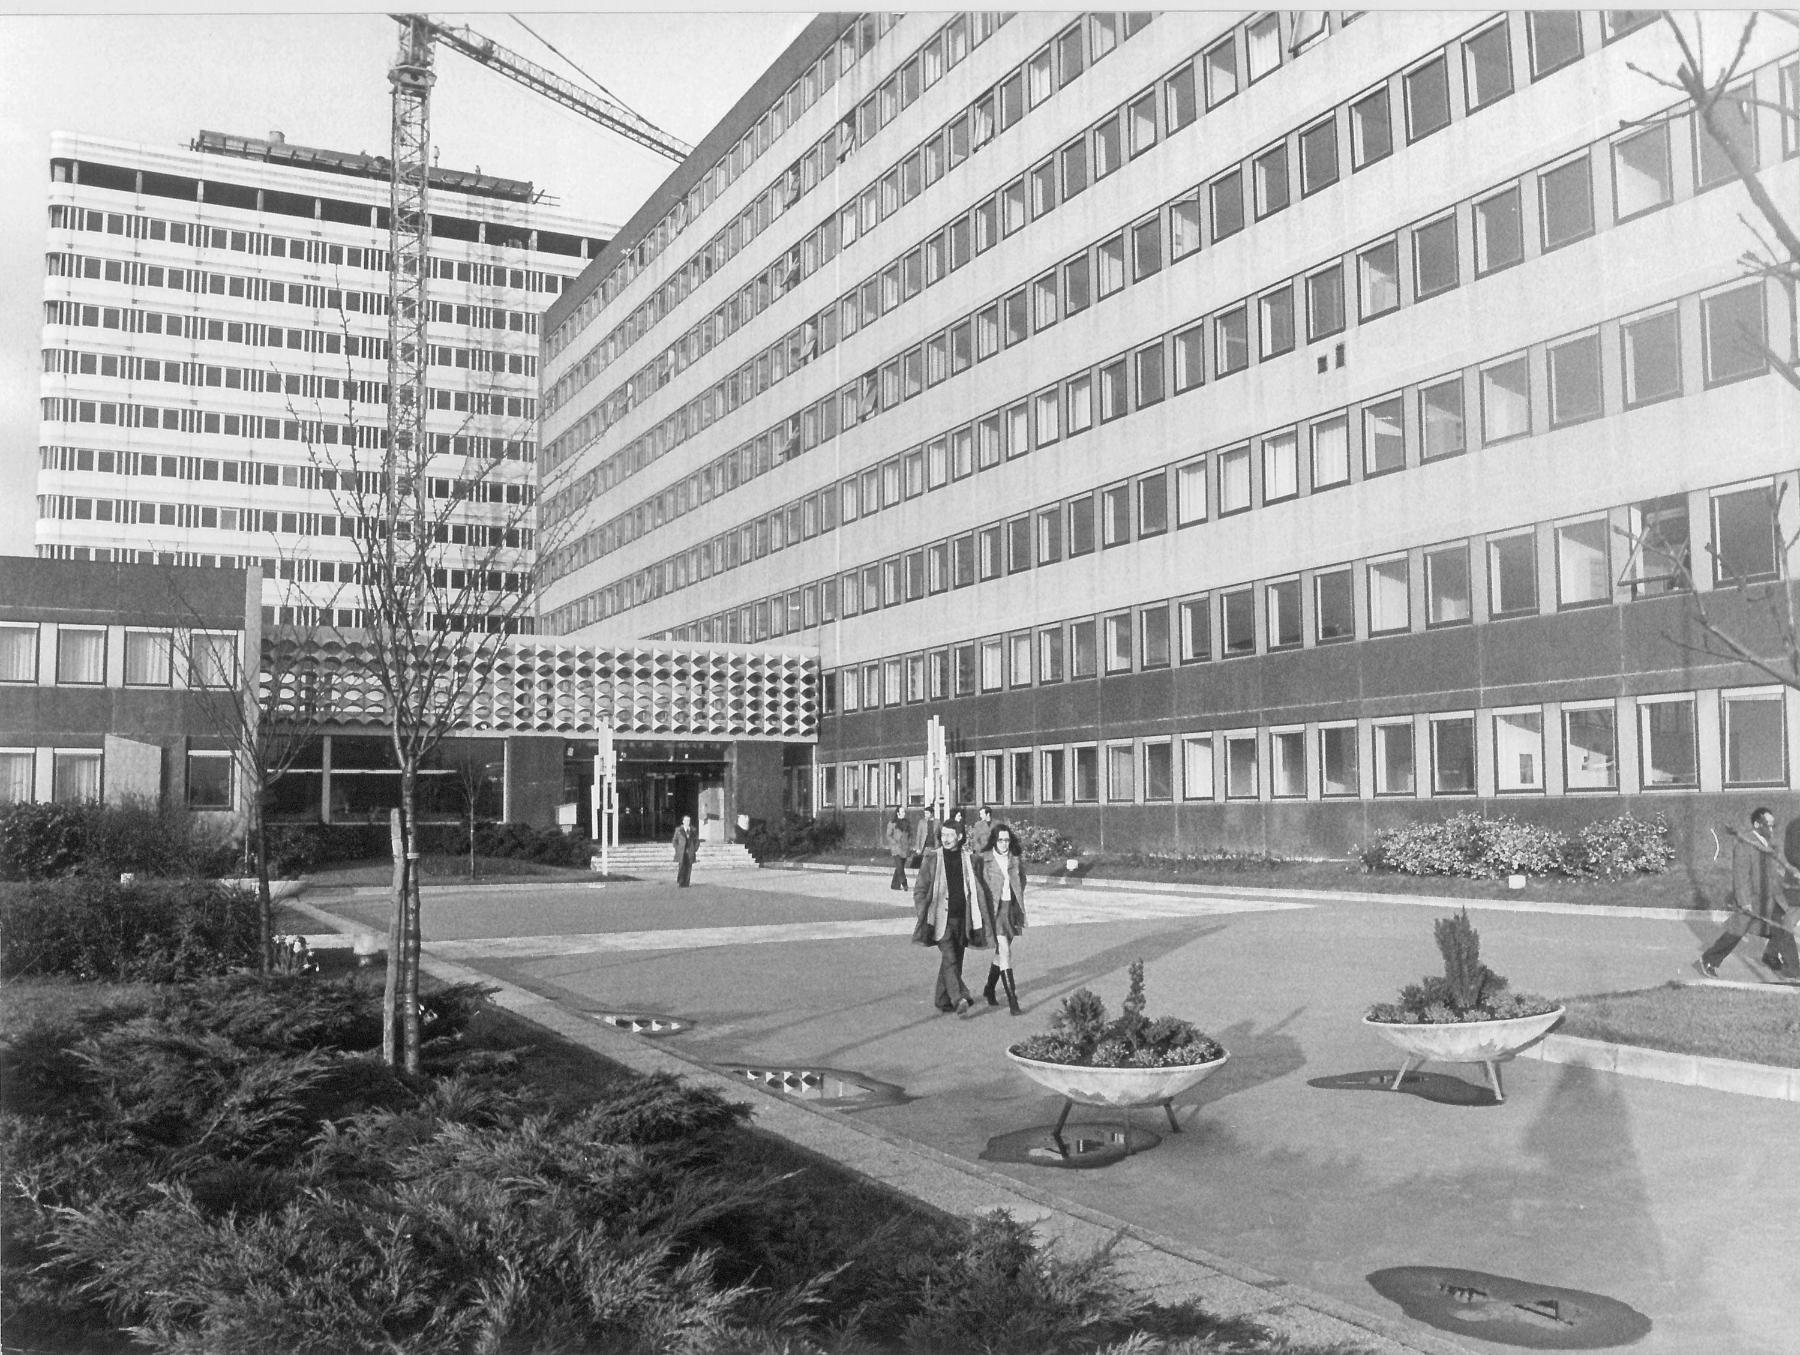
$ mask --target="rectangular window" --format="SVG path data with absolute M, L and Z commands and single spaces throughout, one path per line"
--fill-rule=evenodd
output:
M 1043 447 L 1056 442 L 1061 436 L 1060 422 L 1061 392 L 1054 388 L 1034 396 L 1033 411 L 1036 430 L 1036 446 Z
M 1304 730 L 1270 731 L 1271 783 L 1270 792 L 1272 798 L 1304 798 L 1306 791 L 1305 747 L 1306 741 Z
M 1559 526 L 1555 530 L 1559 596 L 1559 605 L 1563 608 L 1609 602 L 1611 598 L 1611 581 L 1608 563 L 1608 524 L 1604 518 Z
M 1401 556 L 1386 560 L 1371 562 L 1367 567 L 1369 626 L 1371 635 L 1400 632 L 1410 629 L 1409 574 L 1407 557 Z
M 0 749 L 0 807 L 32 802 L 35 792 L 35 751 L 30 749 Z
M 924 655 L 911 655 L 905 659 L 905 698 L 908 703 L 917 703 L 926 700 L 926 661 Z
M 1502 20 L 1463 41 L 1465 85 L 1468 109 L 1472 112 L 1490 105 L 1509 95 L 1513 87 L 1509 38 L 1506 21 Z
M 1040 510 L 1037 515 L 1037 560 L 1039 564 L 1050 564 L 1061 560 L 1063 552 L 1062 514 L 1060 509 L 1052 507 Z
M 1209 185 L 1213 222 L 1213 238 L 1215 243 L 1243 230 L 1245 219 L 1241 171 L 1234 170 L 1212 181 Z
M 1624 396 L 1626 407 L 1631 408 L 1679 395 L 1681 391 L 1681 367 L 1678 311 L 1672 309 L 1621 324 L 1621 341 L 1624 370 Z
M 1371 476 L 1403 468 L 1406 460 L 1406 451 L 1402 397 L 1398 395 L 1363 406 L 1364 475 Z
M 1099 799 L 1098 761 L 1098 750 L 1094 745 L 1072 748 L 1073 762 L 1073 797 L 1076 802 L 1093 802 Z
M 1066 754 L 1060 749 L 1043 750 L 1041 757 L 1040 799 L 1042 803 L 1051 804 L 1062 803 L 1067 799 Z
M 1400 305 L 1398 239 L 1389 239 L 1363 250 L 1358 256 L 1358 281 L 1360 316 L 1365 321 L 1397 309 Z
M 1140 611 L 1138 615 L 1138 624 L 1141 648 L 1141 666 L 1146 669 L 1166 667 L 1170 664 L 1169 612 L 1167 606 L 1157 606 Z
M 1783 701 L 1779 693 L 1744 695 L 1725 693 L 1723 697 L 1724 781 L 1727 786 L 1782 785 L 1787 779 Z
M 1471 617 L 1469 556 L 1466 544 L 1460 544 L 1426 551 L 1424 557 L 1426 583 L 1427 623 L 1430 627 L 1466 623 Z
M 1610 705 L 1575 708 L 1565 707 L 1563 711 L 1565 773 L 1565 786 L 1570 791 L 1619 789 L 1615 729 L 1615 709 Z
M 1540 212 L 1543 249 L 1547 252 L 1592 234 L 1595 228 L 1589 158 L 1585 150 L 1580 156 L 1541 173 L 1539 177 Z
M 1490 444 L 1530 433 L 1530 398 L 1529 363 L 1526 354 L 1484 369 L 1481 374 L 1483 441 Z
M 1539 710 L 1495 713 L 1494 720 L 1495 774 L 1497 791 L 1501 793 L 1538 792 L 1543 790 L 1542 714 Z
M 1153 146 L 1157 139 L 1156 95 L 1152 92 L 1147 91 L 1128 105 L 1127 114 L 1129 154 L 1134 157 Z
M 1303 628 L 1301 610 L 1301 584 L 1298 578 L 1265 584 L 1266 621 L 1269 650 L 1297 647 L 1303 642 Z
M 1452 213 L 1415 227 L 1412 233 L 1415 271 L 1415 291 L 1420 301 L 1459 286 L 1455 215 Z
M 102 628 L 87 629 L 62 625 L 58 630 L 56 680 L 59 685 L 104 685 L 106 680 L 106 630 Z
M 1279 13 L 1270 12 L 1252 21 L 1244 29 L 1248 83 L 1253 84 L 1279 67 L 1282 57 Z
M 186 805 L 191 810 L 229 810 L 232 806 L 232 755 L 228 752 L 212 752 L 190 751 L 186 758 Z
M 1306 280 L 1309 323 L 1309 341 L 1315 342 L 1343 330 L 1345 323 L 1343 276 L 1341 264 L 1335 264 L 1328 268 L 1309 275 Z
M 1082 374 L 1069 379 L 1066 388 L 1066 400 L 1067 430 L 1070 435 L 1078 434 L 1091 427 L 1094 421 L 1092 377 Z
M 1285 142 L 1268 149 L 1253 160 L 1256 216 L 1261 219 L 1283 210 L 1290 201 L 1287 149 Z
M 1097 644 L 1096 623 L 1092 619 L 1073 623 L 1069 632 L 1070 662 L 1070 678 L 1075 679 L 1092 678 L 1097 672 Z
M 1288 284 L 1259 298 L 1259 319 L 1260 357 L 1265 360 L 1291 351 L 1295 343 L 1294 302 L 1293 286 Z
M 1139 349 L 1134 355 L 1135 381 L 1137 394 L 1136 407 L 1141 409 L 1161 401 L 1165 393 L 1165 370 L 1163 344 L 1159 341 Z
M 1321 775 L 1321 794 L 1325 797 L 1355 797 L 1359 792 L 1359 750 L 1358 729 L 1353 725 L 1320 728 L 1319 733 L 1319 751 Z
M 1163 81 L 1165 119 L 1168 132 L 1172 135 L 1193 121 L 1197 115 L 1197 103 L 1194 67 L 1188 62 Z
M 35 683 L 37 679 L 39 627 L 34 624 L 0 623 L 0 683 Z
M 1173 798 L 1172 745 L 1167 741 L 1144 743 L 1142 752 L 1143 764 L 1143 798 L 1147 801 L 1169 801 Z
M 1702 298 L 1702 334 L 1706 385 L 1713 386 L 1759 374 L 1767 368 L 1763 284 L 1756 281 L 1727 291 L 1716 293 Z
M 1211 607 L 1209 596 L 1180 601 L 1177 611 L 1180 630 L 1180 661 L 1185 664 L 1205 661 L 1210 658 Z
M 1133 279 L 1139 281 L 1159 271 L 1163 263 L 1160 217 L 1154 216 L 1132 228 Z
M 1351 141 L 1353 165 L 1357 171 L 1387 157 L 1392 152 L 1392 136 L 1388 92 L 1385 85 L 1353 103 L 1350 110 Z
M 1031 686 L 1032 650 L 1032 638 L 1028 632 L 1010 637 L 1007 643 L 1008 655 L 1008 684 L 1015 688 Z
M 57 803 L 82 803 L 100 800 L 102 791 L 102 753 L 98 751 L 57 751 L 52 754 L 52 800 Z
M 1256 799 L 1259 793 L 1257 739 L 1255 733 L 1245 734 L 1229 734 L 1225 736 L 1226 766 L 1226 798 L 1231 799 Z
M 1480 277 L 1517 264 L 1523 257 L 1523 236 L 1519 190 L 1516 185 L 1473 204 L 1476 276 Z
M 1197 251 L 1201 246 L 1200 207 L 1198 190 L 1191 194 L 1172 203 L 1169 209 L 1169 254 L 1171 262 L 1177 261 Z
M 1537 10 L 1526 13 L 1532 77 L 1534 81 L 1580 58 L 1583 54 L 1580 12 L 1572 10 Z
M 1537 571 L 1534 533 L 1522 534 L 1488 541 L 1488 568 L 1490 587 L 1490 612 L 1495 617 L 1531 614 L 1537 611 Z
M 1033 754 L 1028 751 L 1020 751 L 1009 754 L 1009 772 L 1008 803 L 1015 805 L 1030 805 L 1033 801 Z
M 1693 698 L 1653 701 L 1640 698 L 1638 704 L 1641 776 L 1644 789 L 1697 787 L 1697 744 Z
M 1550 387 L 1550 411 L 1552 427 L 1559 427 L 1597 417 L 1601 412 L 1600 363 L 1599 334 L 1590 334 L 1550 347 L 1547 352 Z
M 1420 388 L 1419 395 L 1421 428 L 1423 439 L 1423 460 L 1459 454 L 1465 449 L 1463 380 L 1458 376 Z
M 1182 778 L 1183 798 L 1189 800 L 1211 800 L 1215 793 L 1214 743 L 1211 735 L 1187 735 L 1182 738 Z
M 1235 34 L 1221 40 L 1205 52 L 1202 59 L 1205 79 L 1207 108 L 1212 109 L 1237 93 L 1238 81 Z
M 1328 119 L 1300 132 L 1300 150 L 1302 189 L 1303 196 L 1315 192 L 1336 182 L 1339 175 L 1335 119 Z
M 1138 528 L 1140 536 L 1160 534 L 1168 529 L 1166 480 L 1162 471 L 1139 478 L 1137 484 Z
M 979 648 L 980 678 L 982 692 L 992 692 L 1001 690 L 1004 684 L 1003 677 L 1004 671 L 1003 664 L 1004 654 L 1002 641 L 998 639 L 981 641 Z
M 1439 795 L 1472 794 L 1475 789 L 1473 722 L 1472 716 L 1452 716 L 1432 719 L 1430 725 L 1432 751 L 1433 793 Z
M 1418 140 L 1446 127 L 1450 120 L 1449 94 L 1445 61 L 1441 55 L 1405 73 L 1404 80 L 1409 142 Z
M 1214 345 L 1216 374 L 1221 377 L 1244 369 L 1248 364 L 1247 308 L 1241 305 L 1215 317 Z
M 166 687 L 170 685 L 172 674 L 173 636 L 168 631 L 127 630 L 125 634 L 125 682 L 127 686 L 149 686 Z
M 953 675 L 955 695 L 959 697 L 973 695 L 977 692 L 978 671 L 976 646 L 972 644 L 958 645 L 953 650 Z
M 1072 316 L 1087 307 L 1091 300 L 1091 273 L 1088 257 L 1084 254 L 1063 265 L 1064 297 L 1064 310 L 1066 315 Z
M 1055 270 L 1033 281 L 1032 290 L 1033 327 L 1040 332 L 1055 324 L 1059 318 L 1060 301 Z
M 1265 436 L 1262 441 L 1263 483 L 1263 500 L 1265 504 L 1293 497 L 1298 493 L 1297 438 L 1293 431 Z
M 1255 608 L 1253 591 L 1246 587 L 1221 593 L 1223 654 L 1226 658 L 1255 654 Z
M 1640 501 L 1628 508 L 1628 563 L 1631 569 L 1629 584 L 1633 600 L 1683 590 L 1688 586 L 1691 557 L 1688 511 L 1685 495 L 1677 494 Z
M 1351 570 L 1345 568 L 1318 573 L 1314 578 L 1315 639 L 1320 643 L 1353 639 L 1355 635 L 1355 622 Z
M 1316 491 L 1348 482 L 1350 477 L 1347 417 L 1340 415 L 1311 424 L 1311 463 L 1312 489 Z
M 1060 626 L 1040 631 L 1038 637 L 1038 682 L 1043 683 L 1063 682 L 1065 676 L 1064 655 L 1064 635 Z
M 1063 148 L 1059 155 L 1061 171 L 1063 200 L 1067 201 L 1085 190 L 1089 182 L 1086 138 L 1081 138 Z
M 1103 299 L 1125 286 L 1125 238 L 1120 234 L 1103 241 L 1096 247 L 1095 258 L 1097 293 Z
M 1242 511 L 1251 507 L 1251 481 L 1250 452 L 1247 446 L 1227 450 L 1216 454 L 1219 470 L 1219 494 L 1221 515 Z
M 1714 569 L 1714 581 L 1723 586 L 1777 579 L 1780 571 L 1780 544 L 1777 512 L 1779 497 L 1774 488 L 1764 485 L 1715 495 L 1711 497 Z
M 1119 116 L 1110 115 L 1094 128 L 1092 134 L 1092 159 L 1093 177 L 1096 182 L 1118 169 L 1123 161 Z
M 1612 146 L 1615 218 L 1621 221 L 1667 205 L 1672 199 L 1669 126 L 1661 123 L 1615 141 Z
M 1105 617 L 1105 668 L 1107 673 L 1129 672 L 1132 668 L 1134 645 L 1132 618 L 1131 613 L 1120 613 Z
M 1129 743 L 1108 744 L 1107 751 L 1107 799 L 1111 802 L 1131 803 L 1136 799 L 1135 770 L 1136 760 L 1134 746 Z
M 1176 509 L 1178 526 L 1185 526 L 1205 520 L 1208 514 L 1207 463 L 1204 457 L 1178 467 L 1176 474 Z
M 1416 789 L 1413 724 L 1409 721 L 1402 723 L 1377 724 L 1372 727 L 1374 754 L 1375 794 L 1380 795 L 1413 795 Z
M 1121 360 L 1101 368 L 1098 374 L 1099 404 L 1099 415 L 1102 422 L 1118 418 L 1129 411 L 1127 395 L 1127 370 L 1125 361 Z
M 1716 139 L 1697 115 L 1693 119 L 1695 147 L 1696 185 L 1699 190 L 1732 180 L 1737 174 L 1726 149 L 1728 144 L 1750 169 L 1757 168 L 1757 156 L 1754 93 L 1750 83 L 1743 82 L 1720 94 L 1712 106 L 1712 126 L 1724 140 Z

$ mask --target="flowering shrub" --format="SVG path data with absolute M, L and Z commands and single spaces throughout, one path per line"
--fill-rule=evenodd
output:
M 1501 1019 L 1540 1014 L 1554 1010 L 1560 1004 L 1540 997 L 1508 991 L 1508 981 L 1479 960 L 1479 934 L 1469 921 L 1466 909 L 1455 915 L 1434 921 L 1434 935 L 1445 965 L 1443 976 L 1427 976 L 1418 983 L 1403 987 L 1398 1002 L 1378 1002 L 1369 1007 L 1368 1019 L 1385 1023 L 1428 1024 Z
M 1014 822 L 1010 824 L 1024 861 L 1037 863 L 1060 862 L 1077 853 L 1076 843 L 1058 830 L 1025 822 Z
M 1381 832 L 1363 858 L 1366 865 L 1418 875 L 1490 879 L 1512 874 L 1563 875 L 1572 878 L 1622 879 L 1637 873 L 1663 873 L 1674 862 L 1667 821 L 1661 814 L 1646 822 L 1628 813 L 1588 825 L 1572 836 L 1506 815 L 1487 816 L 1467 810 L 1444 821 L 1414 823 Z
M 1093 1067 L 1149 1067 L 1184 1066 L 1210 1062 L 1225 1055 L 1222 1047 L 1185 1020 L 1169 1016 L 1149 1018 L 1144 1015 L 1145 999 L 1142 960 L 1134 961 L 1129 969 L 1130 985 L 1120 1018 L 1110 1021 L 1104 1001 L 1086 987 L 1066 997 L 1047 1034 L 1034 1036 L 1011 1047 L 1013 1054 L 1044 1062 Z

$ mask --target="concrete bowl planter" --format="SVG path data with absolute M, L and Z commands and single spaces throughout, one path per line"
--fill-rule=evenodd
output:
M 1398 1090 L 1407 1073 L 1426 1062 L 1482 1063 L 1498 1102 L 1504 1100 L 1498 1065 L 1543 1036 L 1559 1022 L 1567 1009 L 1560 1005 L 1550 1011 L 1523 1016 L 1434 1023 L 1409 1023 L 1380 1021 L 1364 1016 L 1364 1025 L 1403 1051 L 1406 1057 L 1394 1081 L 1393 1090 Z
M 1028 1058 L 1009 1048 L 1006 1056 L 1031 1079 L 1064 1098 L 1065 1104 L 1055 1131 L 1059 1134 L 1073 1103 L 1117 1109 L 1163 1105 L 1173 1129 L 1180 1132 L 1170 1103 L 1173 1097 L 1193 1087 L 1224 1066 L 1229 1057 L 1228 1051 L 1205 1063 L 1149 1067 L 1116 1067 L 1061 1064 Z

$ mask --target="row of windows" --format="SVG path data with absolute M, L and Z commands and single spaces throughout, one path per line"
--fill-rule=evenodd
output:
M 166 287 L 173 290 L 303 306 L 314 309 L 382 316 L 388 312 L 387 294 L 253 276 L 215 273 L 200 269 L 174 267 L 67 252 L 52 252 L 46 257 L 49 276 L 102 280 L 137 287 Z M 538 313 L 514 311 L 497 307 L 435 301 L 430 303 L 433 323 L 532 334 L 538 333 Z
M 1057 153 L 964 213 L 788 333 L 578 479 L 550 511 L 566 513 L 616 485 L 881 316 L 909 301 L 1002 239 L 1072 198 L 1131 158 L 1196 120 L 1193 57 L 1139 95 L 1119 106 Z M 970 107 L 971 123 L 954 122 L 826 221 L 773 267 L 774 285 L 751 284 L 649 365 L 548 444 L 551 465 L 558 464 L 604 433 L 632 407 L 826 261 L 885 216 L 905 204 L 993 137 L 995 92 L 1017 87 L 1018 115 L 1054 90 L 1052 55 L 1082 30 L 1079 23 Z M 862 377 L 857 409 L 866 418 L 889 405 L 876 402 L 877 380 L 900 383 L 902 358 Z M 1199 247 L 1196 189 L 1192 211 L 1170 226 L 1171 237 L 1193 234 L 1192 246 L 1173 245 L 1176 258 Z M 1024 81 L 1042 67 L 1042 90 Z M 813 440 L 824 441 L 836 434 L 821 428 Z M 1085 306 L 1086 299 L 1071 304 L 1069 314 Z
M 37 769 L 40 758 L 49 760 L 49 800 L 58 803 L 80 803 L 101 800 L 104 781 L 104 755 L 100 749 L 26 748 L 0 748 L 0 806 L 32 802 L 37 796 Z M 193 810 L 229 810 L 233 803 L 234 761 L 230 752 L 191 750 L 186 753 L 186 807 Z
M 1623 702 L 1607 700 L 1187 733 L 1163 737 L 980 751 L 953 758 L 954 797 L 962 803 L 1003 807 L 1095 803 L 1128 804 L 1570 794 L 1697 790 L 1704 780 L 1697 708 L 1702 703 L 1718 720 L 1718 772 L 1705 778 L 1724 788 L 1784 787 L 1788 779 L 1785 701 L 1780 689 L 1727 689 L 1722 691 L 1645 695 Z M 924 758 L 831 763 L 818 768 L 818 801 L 823 808 L 892 807 L 925 803 Z M 1623 767 L 1633 764 L 1637 773 L 1627 781 Z
M 1107 52 L 1116 44 L 1117 15 L 1091 15 L 1078 21 L 1029 63 L 998 82 L 946 126 L 820 223 L 781 257 L 596 403 L 583 425 L 597 438 L 636 406 L 845 250 L 1015 123 L 1054 92 L 1058 68 L 1065 84 L 1085 69 L 1081 38 L 1084 31 L 1108 28 Z M 830 136 L 816 148 L 817 170 L 809 157 L 795 172 L 789 206 L 824 180 L 855 146 L 854 118 L 844 119 L 833 156 Z M 602 373 L 612 361 L 604 345 L 591 350 L 546 393 L 547 409 L 556 409 Z M 717 266 L 754 237 L 746 232 L 741 240 L 723 236 Z M 710 254 L 688 269 L 695 287 L 716 267 Z M 1149 15 L 1126 15 L 1124 37 L 1134 36 Z M 865 290 L 884 287 L 879 269 L 862 286 Z M 896 275 L 896 296 L 887 308 L 898 304 L 897 277 L 902 262 L 896 259 L 888 271 Z M 842 303 L 854 307 L 859 290 L 852 286 Z M 1096 173 L 1098 178 L 1119 162 L 1115 143 L 1111 166 Z M 798 341 L 797 331 L 772 347 Z M 1066 53 L 1053 70 L 1052 53 Z M 1028 71 L 1034 78 L 1028 91 L 1025 81 Z M 1109 119 L 1117 131 L 1118 110 Z M 1043 79 L 1035 79 L 1041 58 Z
M 384 518 L 375 516 L 342 516 L 333 512 L 265 510 L 190 503 L 150 502 L 60 494 L 38 494 L 36 501 L 39 521 L 93 521 L 132 525 L 156 525 L 182 529 L 266 533 L 287 540 L 304 537 L 372 537 L 381 535 Z M 441 543 L 489 549 L 531 550 L 535 531 L 512 523 L 441 522 L 434 523 L 434 538 Z
M 166 687 L 227 688 L 237 683 L 239 638 L 236 633 L 128 627 L 122 630 L 122 685 L 129 687 Z M 56 685 L 108 686 L 109 628 L 63 624 L 53 632 L 54 657 L 53 680 Z M 37 684 L 44 675 L 40 672 L 41 626 L 36 623 L 0 622 L 0 684 Z
M 1347 291 L 1353 289 L 1361 323 L 1459 287 L 1459 237 L 1467 237 L 1477 279 L 1525 259 L 1528 229 L 1521 196 L 1541 207 L 1542 249 L 1556 249 L 1596 230 L 1589 151 L 1587 147 L 1522 180 L 1491 191 L 1229 307 L 1182 335 L 1173 357 L 1175 388 L 1186 389 L 1205 379 L 1204 344 L 1211 343 L 1216 377 L 1292 351 L 1302 332 L 1313 343 L 1341 333 L 1349 323 Z M 1202 246 L 1202 199 L 1210 197 L 1217 217 L 1223 184 L 1230 183 L 1237 205 L 1226 228 L 1242 229 L 1242 184 L 1249 162 L 1196 189 L 887 363 L 689 477 L 694 483 L 679 485 L 582 535 L 549 562 L 552 578 L 599 557 L 720 493 L 728 462 L 750 450 L 760 464 L 765 441 L 775 448 L 772 465 L 796 455 L 962 371 L 1099 301 L 1160 272 L 1166 263 L 1193 256 Z M 630 447 L 588 472 L 547 506 L 550 519 L 583 505 L 632 462 Z M 815 327 L 786 362 L 762 363 L 775 378 L 837 341 L 829 308 L 822 334 Z M 925 253 L 917 270 L 927 286 L 944 273 L 945 252 Z M 728 377 L 717 413 L 754 393 Z M 1622 139 L 1621 145 L 1670 136 L 1666 122 Z M 1288 137 L 1261 160 L 1279 152 L 1285 205 Z M 688 419 L 684 410 L 671 418 L 698 431 L 708 418 Z M 1149 93 L 1148 127 L 1155 126 L 1155 91 Z M 1361 101 L 1387 103 L 1385 86 Z M 897 296 L 922 284 L 894 282 Z M 1163 365 L 1158 358 L 1156 394 L 1160 399 Z M 950 267 L 959 262 L 955 249 L 947 246 Z M 1335 127 L 1330 118 L 1313 129 Z
M 626 251 L 606 277 L 551 334 L 548 356 L 555 356 L 608 305 L 808 109 L 849 70 L 900 17 L 895 13 L 861 15 L 789 89 L 636 245 Z M 884 88 L 863 101 L 877 114 L 897 107 L 905 84 L 909 102 L 995 32 L 1008 16 L 994 12 L 958 16 L 936 32 L 905 65 L 916 73 L 905 80 L 898 70 Z M 602 341 L 610 361 L 686 295 L 725 258 L 726 237 L 756 215 L 754 204 L 711 240 Z M 802 174 L 801 164 L 820 150 L 817 145 L 780 176 L 779 183 Z M 774 213 L 772 188 L 761 195 L 766 219 Z
M 326 266 L 388 272 L 388 253 L 385 249 L 282 236 L 252 229 L 239 229 L 161 219 L 138 213 L 107 212 L 75 206 L 51 205 L 50 228 L 76 230 L 279 258 Z M 559 293 L 566 282 L 562 274 L 433 256 L 431 276 L 440 280 L 525 291 Z
M 1123 485 L 1107 491 L 1101 509 L 1105 545 L 1130 541 L 1134 501 L 1141 535 L 1165 529 L 1172 505 L 1179 526 L 1342 485 L 1463 452 L 1478 436 L 1488 445 L 1681 394 L 1683 306 L 1708 386 L 1756 375 L 1766 369 L 1764 288 L 1752 282 L 1662 307 L 1270 432 L 1151 473 L 1135 492 Z M 580 607 L 640 605 L 776 550 L 1088 430 L 1197 385 L 1205 370 L 1203 323 L 1074 375 L 1030 397 L 608 586 L 556 613 L 570 625 L 582 624 Z M 1001 566 L 1003 526 L 997 524 L 971 536 L 967 556 L 1001 572 L 1031 566 L 1030 527 L 1007 528 L 1006 566 Z M 1038 549 L 1036 564 L 1052 563 L 1094 537 L 1092 494 L 1073 501 L 1088 508 L 1038 510 L 1074 519 L 1051 536 L 1057 555 Z M 900 561 L 862 566 L 846 575 L 845 602 L 858 595 L 853 580 L 882 569 L 921 579 L 961 548 L 939 542 L 914 565 Z M 724 639 L 742 608 L 678 627 L 673 633 Z M 834 600 L 821 606 L 820 620 L 835 619 Z M 783 614 L 779 596 L 770 617 Z

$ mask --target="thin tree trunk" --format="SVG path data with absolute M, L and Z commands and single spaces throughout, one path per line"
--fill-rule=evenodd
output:
M 262 792 L 259 787 L 252 809 L 258 889 L 259 972 L 266 977 L 273 969 L 273 924 L 265 809 Z
M 416 772 L 409 759 L 402 771 L 401 796 L 401 826 L 405 855 L 405 885 L 403 893 L 402 970 L 399 993 L 402 1042 L 402 1066 L 407 1073 L 418 1073 L 420 1066 L 419 966 L 420 962 L 420 894 L 418 837 L 415 813 Z
M 400 809 L 394 809 L 390 815 L 390 841 L 394 859 L 392 904 L 391 909 L 383 1008 L 383 1060 L 390 1067 L 399 1066 L 401 1038 L 397 1017 L 399 1010 L 400 975 L 403 964 L 402 936 L 407 894 L 407 865 Z

